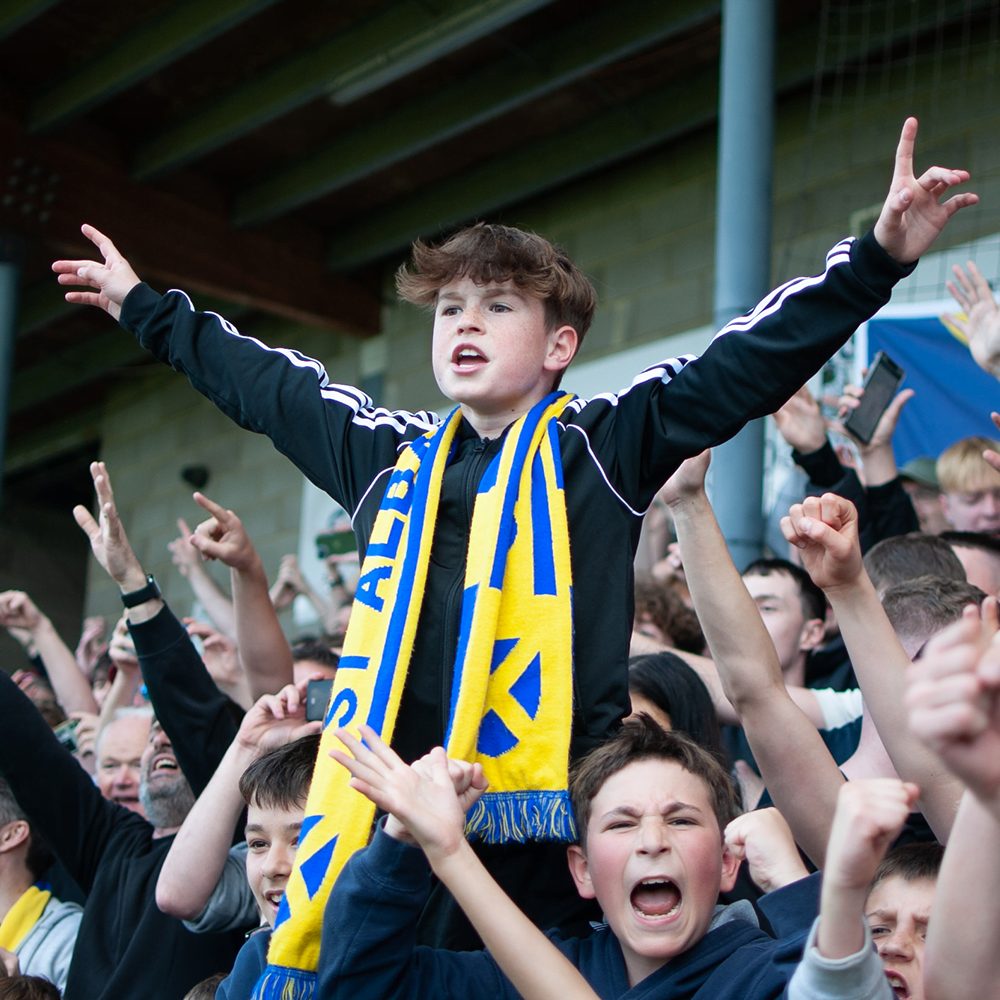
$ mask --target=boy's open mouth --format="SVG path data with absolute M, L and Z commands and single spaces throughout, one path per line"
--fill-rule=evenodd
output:
M 280 906 L 281 901 L 284 895 L 284 889 L 275 889 L 273 890 L 269 890 L 264 893 L 265 900 L 276 909 Z
M 674 915 L 680 907 L 681 899 L 681 892 L 674 883 L 667 879 L 652 876 L 637 883 L 630 895 L 630 901 L 633 908 L 639 915 L 649 918 L 666 917 Z
M 895 997 L 899 998 L 899 1000 L 908 1000 L 910 993 L 906 979 L 899 973 L 893 970 L 886 970 L 887 979 Z
M 467 345 L 459 345 L 452 354 L 452 364 L 461 370 L 471 370 L 485 363 L 487 359 L 475 348 Z

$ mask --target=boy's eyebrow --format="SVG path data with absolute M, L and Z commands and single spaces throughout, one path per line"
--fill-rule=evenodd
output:
M 248 823 L 245 827 L 245 832 L 258 832 L 263 831 L 264 827 L 262 823 Z M 293 831 L 300 830 L 302 826 L 302 821 L 298 821 L 286 824 L 281 829 L 288 831 Z
M 884 907 L 869 912 L 864 915 L 866 919 L 872 918 L 879 919 L 897 919 L 897 911 L 892 908 Z M 913 913 L 914 922 L 924 924 L 929 923 L 930 915 L 929 911 Z
M 607 819 L 618 815 L 622 815 L 634 818 L 643 815 L 644 810 L 628 805 L 621 805 L 614 808 L 602 815 L 601 819 Z M 690 810 L 700 814 L 702 810 L 696 805 L 678 800 L 669 803 L 665 808 L 660 811 L 660 815 L 670 815 L 679 811 Z
M 511 283 L 504 285 L 495 285 L 484 288 L 481 294 L 485 298 L 513 295 L 523 299 L 524 297 L 515 284 Z M 440 292 L 438 295 L 438 301 L 447 300 L 460 300 L 464 297 L 457 292 Z

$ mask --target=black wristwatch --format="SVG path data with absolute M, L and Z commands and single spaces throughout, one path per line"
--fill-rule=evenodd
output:
M 152 574 L 147 574 L 145 586 L 137 590 L 127 593 L 123 593 L 120 597 L 125 608 L 129 609 L 151 600 L 161 597 L 161 592 Z

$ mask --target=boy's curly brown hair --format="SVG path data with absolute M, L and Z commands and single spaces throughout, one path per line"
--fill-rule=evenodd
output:
M 411 262 L 400 267 L 396 274 L 397 292 L 403 300 L 424 307 L 434 307 L 441 288 L 455 279 L 466 277 L 481 285 L 511 282 L 520 290 L 527 292 L 543 301 L 550 330 L 567 324 L 575 329 L 580 343 L 591 324 L 596 303 L 596 293 L 591 283 L 561 249 L 534 233 L 503 225 L 479 223 L 456 233 L 436 247 L 418 240 L 412 245 Z

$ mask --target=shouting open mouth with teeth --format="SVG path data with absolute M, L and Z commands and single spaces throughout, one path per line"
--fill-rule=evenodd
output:
M 886 969 L 886 976 L 895 997 L 899 1000 L 909 1000 L 911 993 L 907 982 L 904 976 L 894 970 Z
M 641 880 L 629 894 L 633 909 L 642 917 L 655 920 L 675 916 L 679 911 L 681 903 L 681 893 L 675 884 L 668 879 L 655 877 Z
M 454 351 L 452 355 L 452 364 L 459 372 L 467 372 L 475 370 L 486 364 L 487 360 L 480 350 L 474 347 L 467 345 L 459 345 Z

